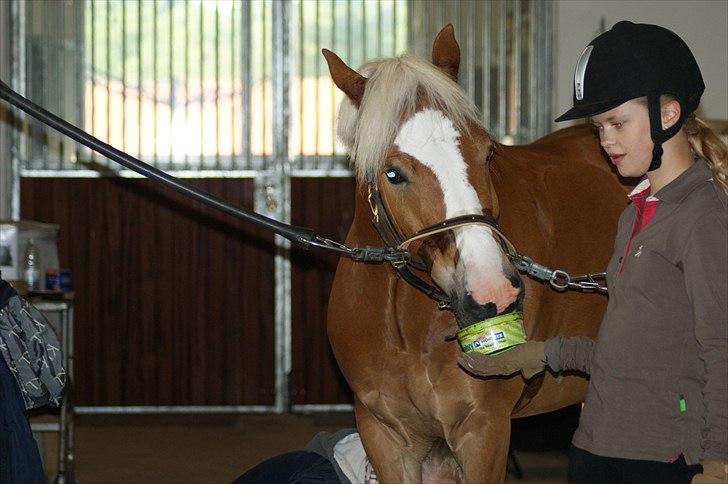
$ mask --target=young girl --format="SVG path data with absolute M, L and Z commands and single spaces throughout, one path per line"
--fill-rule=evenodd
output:
M 573 437 L 569 467 L 573 483 L 728 483 L 728 149 L 694 114 L 705 86 L 692 52 L 677 35 L 661 27 L 622 21 L 592 41 L 579 57 L 574 76 L 574 107 L 556 121 L 588 117 L 597 129 L 603 149 L 623 177 L 644 177 L 629 196 L 632 202 L 620 217 L 614 252 L 607 269 L 609 304 L 596 340 L 585 337 L 556 337 L 544 342 L 531 341 L 498 355 L 462 354 L 459 364 L 470 373 L 486 376 L 522 372 L 527 376 L 547 365 L 552 371 L 579 370 L 591 376 L 578 428 Z

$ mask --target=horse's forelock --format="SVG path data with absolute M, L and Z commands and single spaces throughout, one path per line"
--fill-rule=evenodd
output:
M 420 95 L 427 99 L 428 105 L 443 112 L 452 122 L 460 133 L 467 134 L 469 122 L 481 126 L 478 110 L 462 89 L 447 76 L 429 62 L 411 55 L 404 55 L 396 58 L 372 61 L 362 66 L 358 71 L 368 79 L 363 98 L 358 109 L 346 97 L 342 103 L 339 111 L 337 133 L 354 161 L 355 171 L 360 182 L 372 181 L 383 166 L 386 156 L 397 134 L 400 124 L 416 112 Z

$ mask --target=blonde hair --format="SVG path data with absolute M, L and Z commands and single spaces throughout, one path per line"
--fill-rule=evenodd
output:
M 705 160 L 712 170 L 714 180 L 728 195 L 728 147 L 723 142 L 713 129 L 702 120 L 692 113 L 685 122 L 683 128 L 687 134 L 690 145 L 693 152 Z
M 713 173 L 713 179 L 724 192 L 728 195 L 728 148 L 711 127 L 702 120 L 693 112 L 686 119 L 681 129 L 685 131 L 691 148 L 694 154 L 705 160 Z M 674 95 L 662 95 L 660 99 L 661 106 L 670 101 L 679 101 Z M 647 106 L 647 98 L 643 97 L 634 100 L 640 104 Z

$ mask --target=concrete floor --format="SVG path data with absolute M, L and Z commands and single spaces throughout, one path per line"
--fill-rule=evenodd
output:
M 317 431 L 332 431 L 353 425 L 353 416 L 349 414 L 297 415 L 285 414 L 281 415 L 147 415 L 121 416 L 85 415 L 76 416 L 76 481 L 81 484 L 178 484 L 227 483 L 250 467 L 273 455 L 303 447 Z M 566 484 L 567 457 L 564 450 L 527 450 L 515 452 L 525 477 L 520 481 L 509 474 L 508 483 Z M 53 433 L 44 437 L 42 446 L 49 482 L 53 482 L 56 465 L 56 439 Z

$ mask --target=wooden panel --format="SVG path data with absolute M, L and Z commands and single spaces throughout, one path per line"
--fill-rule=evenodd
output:
M 273 335 L 273 255 L 272 236 L 235 219 L 205 207 L 151 181 L 135 179 L 61 179 L 33 178 L 21 180 L 21 217 L 60 225 L 59 255 L 62 266 L 71 268 L 77 296 L 75 343 L 77 405 L 180 405 L 273 404 L 274 398 Z M 238 206 L 253 207 L 253 180 L 229 179 L 202 179 L 189 182 Z
M 326 332 L 326 315 L 328 299 L 334 274 L 339 257 L 319 250 L 307 251 L 292 249 L 292 342 L 293 352 L 291 384 L 292 403 L 297 404 L 312 404 L 351 403 L 354 398 L 339 370 L 328 343 Z M 320 235 L 343 242 L 353 218 L 355 184 L 353 178 L 304 178 L 293 179 L 291 184 L 292 204 L 291 218 L 294 224 L 312 228 Z

